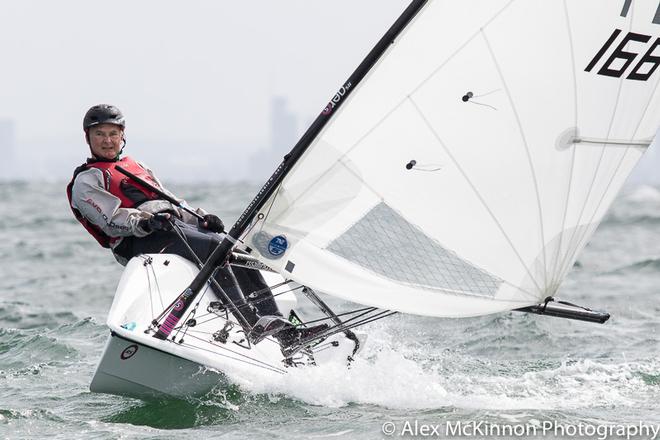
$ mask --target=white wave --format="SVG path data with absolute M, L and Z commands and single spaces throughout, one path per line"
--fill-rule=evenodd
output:
M 660 391 L 645 384 L 637 372 L 642 368 L 658 370 L 658 365 L 642 367 L 628 363 L 608 364 L 592 360 L 564 361 L 561 365 L 515 375 L 500 372 L 501 364 L 490 365 L 468 355 L 453 353 L 425 353 L 418 348 L 412 350 L 401 347 L 392 347 L 382 331 L 379 335 L 370 334 L 371 348 L 349 367 L 339 364 L 290 370 L 288 374 L 269 381 L 243 383 L 251 393 L 283 395 L 314 405 L 338 407 L 354 404 L 365 404 L 397 409 L 435 409 L 447 407 L 487 410 L 561 410 L 585 408 L 632 407 L 649 398 L 659 399 Z M 487 368 L 474 371 L 475 362 L 485 364 Z
M 582 360 L 571 364 L 565 362 L 557 368 L 525 373 L 518 377 L 504 377 L 496 375 L 482 376 L 472 376 L 468 374 L 458 374 L 452 377 L 452 382 L 459 386 L 448 391 L 455 397 L 455 405 L 459 407 L 477 409 L 520 410 L 560 410 L 617 406 L 632 407 L 639 401 L 635 394 L 642 392 L 646 386 L 640 378 L 635 376 L 628 364 L 606 365 L 590 360 Z

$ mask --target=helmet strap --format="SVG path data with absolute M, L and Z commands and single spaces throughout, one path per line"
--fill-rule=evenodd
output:
M 122 154 L 127 143 L 125 135 L 123 135 L 122 140 L 123 144 L 116 158 L 116 160 L 118 160 Z

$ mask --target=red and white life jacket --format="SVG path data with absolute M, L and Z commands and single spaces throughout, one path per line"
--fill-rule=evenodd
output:
M 110 237 L 96 225 L 90 222 L 76 209 L 72 205 L 72 188 L 77 175 L 90 168 L 96 168 L 102 171 L 105 190 L 121 200 L 121 208 L 135 208 L 145 202 L 158 199 L 158 195 L 133 180 L 117 170 L 116 166 L 120 166 L 134 175 L 148 182 L 157 188 L 161 189 L 155 179 L 146 170 L 130 157 L 126 157 L 115 161 L 101 161 L 90 159 L 74 171 L 73 178 L 67 186 L 67 195 L 70 206 L 76 218 L 99 243 L 103 247 L 108 248 L 121 237 Z

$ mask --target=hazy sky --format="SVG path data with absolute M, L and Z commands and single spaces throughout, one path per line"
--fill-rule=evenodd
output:
M 306 123 L 316 115 L 375 43 L 408 4 L 408 0 L 253 0 L 249 1 L 209 0 L 116 0 L 109 2 L 82 0 L 5 0 L 0 3 L 0 117 L 15 120 L 18 142 L 55 139 L 81 139 L 81 121 L 84 111 L 93 104 L 104 102 L 116 104 L 127 115 L 129 139 L 217 142 L 251 139 L 258 141 L 268 139 L 269 100 L 274 94 L 288 98 L 290 107 Z
M 86 156 L 81 124 L 84 112 L 92 105 L 103 102 L 117 105 L 126 114 L 130 153 L 155 166 L 161 176 L 178 180 L 246 178 L 253 175 L 255 151 L 269 146 L 270 101 L 274 95 L 287 98 L 289 109 L 297 116 L 300 133 L 309 125 L 380 37 L 408 5 L 409 0 L 189 0 L 115 0 L 109 3 L 86 0 L 0 0 L 0 119 L 14 120 L 16 137 L 15 170 L 19 176 L 62 179 Z M 199 163 L 208 161 L 209 151 L 219 158 L 208 173 Z M 641 175 L 657 176 L 656 165 L 647 165 Z M 277 159 L 273 158 L 261 168 L 275 169 Z M 190 177 L 178 171 L 185 167 Z M 234 163 L 223 161 L 229 155 Z

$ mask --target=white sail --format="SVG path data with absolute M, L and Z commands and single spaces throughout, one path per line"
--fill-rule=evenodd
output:
M 325 293 L 367 305 L 421 315 L 455 317 L 479 315 L 531 305 L 555 293 L 631 171 L 655 135 L 660 119 L 660 101 L 657 97 L 660 17 L 658 0 L 431 0 L 405 29 L 331 119 L 267 203 L 243 239 L 257 257 L 289 278 Z

